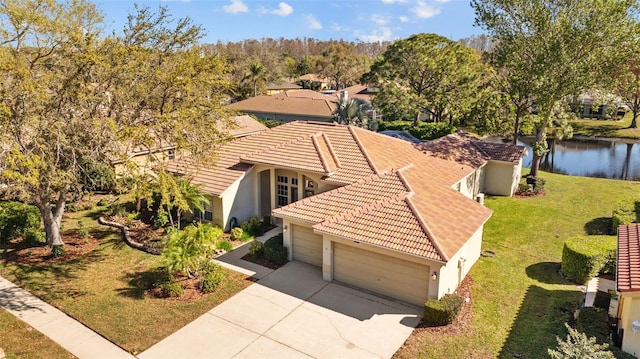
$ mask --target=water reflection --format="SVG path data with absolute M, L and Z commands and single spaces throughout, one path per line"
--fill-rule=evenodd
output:
M 561 141 L 549 139 L 548 144 L 549 152 L 541 159 L 541 169 L 551 172 L 569 175 L 592 177 L 632 180 L 640 180 L 640 143 L 636 142 L 605 140 L 579 140 Z M 530 167 L 533 155 L 530 145 L 534 142 L 534 138 L 523 138 L 520 144 L 527 146 L 527 155 L 524 159 L 524 166 Z

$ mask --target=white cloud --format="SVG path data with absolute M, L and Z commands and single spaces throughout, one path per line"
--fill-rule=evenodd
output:
M 244 13 L 248 12 L 249 10 L 246 4 L 243 3 L 242 0 L 231 0 L 231 4 L 223 6 L 223 10 L 227 13 L 233 14 Z
M 406 0 L 383 0 L 381 1 L 385 4 L 388 4 L 401 3 L 405 3 L 408 1 Z
M 376 14 L 375 14 L 371 16 L 371 21 L 377 25 L 380 26 L 386 25 L 389 21 L 389 18 L 385 16 Z
M 330 27 L 331 30 L 336 32 L 340 31 L 344 29 L 344 27 L 336 23 L 332 23 Z
M 293 13 L 293 7 L 288 4 L 284 2 L 280 2 L 278 8 L 278 9 L 270 11 L 271 14 L 273 14 L 281 16 L 287 16 Z
M 310 14 L 308 15 L 305 16 L 305 17 L 307 21 L 309 28 L 315 30 L 319 30 L 323 28 L 322 24 L 312 15 Z
M 410 10 L 419 18 L 426 19 L 436 16 L 440 13 L 440 9 L 434 6 L 423 1 L 418 1 L 416 6 Z
M 356 37 L 361 41 L 366 42 L 375 42 L 390 41 L 392 38 L 392 30 L 388 27 L 381 27 L 378 29 L 373 31 L 369 34 L 356 33 Z
M 399 16 L 399 18 L 400 22 L 405 23 L 409 21 L 409 18 L 406 16 Z

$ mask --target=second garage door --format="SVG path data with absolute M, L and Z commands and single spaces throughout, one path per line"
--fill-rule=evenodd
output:
M 334 279 L 352 285 L 418 305 L 424 305 L 428 297 L 429 273 L 429 266 L 403 260 L 339 243 L 334 243 Z
M 317 266 L 322 266 L 322 254 L 323 256 L 322 248 L 323 240 L 322 236 L 314 233 L 312 228 L 296 225 L 292 225 L 293 259 Z

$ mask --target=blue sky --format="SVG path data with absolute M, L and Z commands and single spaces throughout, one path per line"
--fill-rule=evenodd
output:
M 207 36 L 202 42 L 235 41 L 267 37 L 278 38 L 293 38 L 342 39 L 352 41 L 383 41 L 405 38 L 412 34 L 423 32 L 436 33 L 454 40 L 482 33 L 480 28 L 473 26 L 474 13 L 469 4 L 469 0 L 289 0 L 282 1 L 266 0 L 152 0 L 142 1 L 136 3 L 155 9 L 162 5 L 167 6 L 175 18 L 188 16 L 207 30 Z M 104 11 L 106 27 L 121 30 L 127 15 L 133 8 L 133 2 L 120 0 L 92 0 Z

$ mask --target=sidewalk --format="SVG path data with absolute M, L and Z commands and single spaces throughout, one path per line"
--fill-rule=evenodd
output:
M 123 358 L 131 359 L 136 358 L 130 354 L 64 313 L 34 296 L 0 276 L 0 306 L 12 314 L 47 336 L 71 353 L 80 359 L 99 358 Z M 11 348 L 3 348 L 6 350 Z
M 599 291 L 607 293 L 610 290 L 616 290 L 615 281 L 597 277 L 593 277 L 587 284 L 584 290 L 585 294 L 585 300 L 584 307 L 593 307 L 594 302 L 596 294 Z

